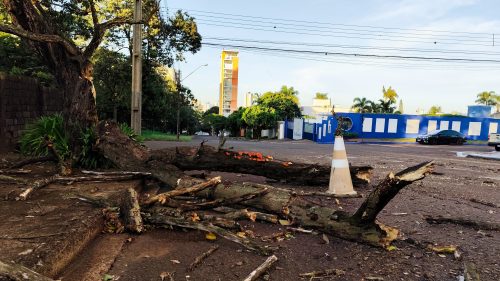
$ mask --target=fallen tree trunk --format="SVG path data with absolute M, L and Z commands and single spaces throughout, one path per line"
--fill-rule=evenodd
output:
M 241 173 L 263 176 L 267 178 L 286 182 L 290 184 L 321 185 L 328 185 L 332 166 L 326 165 L 299 163 L 295 163 L 288 161 L 275 160 L 272 156 L 265 156 L 257 152 L 241 152 L 222 149 L 217 149 L 210 146 L 202 145 L 198 148 L 188 147 L 181 147 L 165 149 L 159 151 L 155 151 L 154 159 L 161 161 L 167 161 L 182 170 L 205 170 L 226 172 Z M 361 185 L 369 183 L 372 171 L 372 167 L 368 166 L 363 166 L 357 167 L 351 166 L 350 169 L 354 185 Z
M 226 200 L 243 197 L 250 194 L 257 194 L 264 186 L 268 191 L 252 199 L 240 202 L 240 204 L 264 210 L 287 219 L 293 224 L 315 229 L 348 240 L 355 241 L 381 247 L 387 247 L 397 236 L 399 231 L 376 221 L 377 215 L 401 189 L 415 181 L 423 179 L 433 168 L 433 162 L 426 162 L 395 174 L 389 174 L 373 191 L 366 199 L 357 212 L 353 215 L 334 208 L 320 206 L 293 193 L 288 190 L 274 188 L 270 186 L 248 183 L 218 184 L 211 188 L 198 191 L 195 195 L 214 200 Z M 131 171 L 148 171 L 156 178 L 170 186 L 182 190 L 200 184 L 200 179 L 188 177 L 175 166 L 180 164 L 173 160 L 180 154 L 163 153 L 152 155 L 151 151 L 144 147 L 139 145 L 121 133 L 118 127 L 113 123 L 104 122 L 100 124 L 99 129 L 100 140 L 98 146 L 101 152 L 115 163 L 118 167 Z M 219 229 L 213 229 L 213 225 L 187 221 L 179 216 L 156 213 L 146 219 L 151 223 L 161 225 L 172 225 L 222 233 L 226 238 L 241 242 L 238 237 Z M 181 211 L 169 207 L 169 213 Z M 262 250 L 254 245 L 250 248 Z M 269 167 L 261 170 L 272 170 Z M 246 241 L 243 245 L 250 246 Z M 287 171 L 282 167 L 280 171 Z

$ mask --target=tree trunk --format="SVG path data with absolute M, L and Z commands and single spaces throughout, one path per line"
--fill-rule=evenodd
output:
M 97 125 L 97 113 L 95 103 L 95 93 L 92 81 L 92 66 L 82 51 L 69 41 L 62 43 L 26 40 L 27 44 L 32 47 L 39 56 L 45 60 L 45 64 L 51 69 L 55 76 L 59 88 L 63 89 L 64 95 L 64 104 L 63 113 L 65 130 L 69 138 L 69 146 L 75 159 L 80 153 L 82 145 L 81 136 L 82 131 Z M 13 1 L 3 0 L 3 3 L 11 17 L 14 24 L 29 33 L 43 35 L 58 35 L 59 26 L 53 26 L 51 22 L 38 12 L 32 1 Z
M 155 151 L 154 159 L 172 164 L 182 170 L 204 170 L 228 172 L 252 174 L 286 182 L 291 184 L 306 185 L 328 185 L 330 176 L 331 167 L 327 165 L 296 163 L 285 161 L 276 160 L 271 156 L 266 156 L 256 152 L 242 152 L 212 148 L 211 146 L 204 145 L 197 149 L 192 147 L 181 147 L 165 149 L 159 151 Z M 369 183 L 372 171 L 372 167 L 368 166 L 361 166 L 357 167 L 351 166 L 350 169 L 353 183 L 358 186 Z
M 180 107 L 178 104 L 176 115 L 176 137 L 177 141 L 179 140 L 180 136 Z

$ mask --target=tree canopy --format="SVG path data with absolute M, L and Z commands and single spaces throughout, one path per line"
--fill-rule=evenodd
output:
M 264 108 L 273 109 L 276 115 L 276 119 L 280 120 L 292 119 L 295 117 L 300 117 L 301 115 L 300 109 L 298 105 L 298 92 L 292 87 L 283 86 L 280 90 L 276 92 L 267 92 L 261 95 L 257 100 L 257 104 Z
M 435 105 L 431 106 L 431 107 L 428 112 L 429 115 L 436 115 L 442 112 L 442 110 L 441 106 Z
M 328 99 L 328 93 L 324 93 L 318 92 L 315 95 L 315 99 L 319 99 L 324 100 Z

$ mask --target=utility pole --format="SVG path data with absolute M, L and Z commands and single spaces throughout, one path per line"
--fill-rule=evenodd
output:
M 178 104 L 177 103 L 176 122 L 176 137 L 177 141 L 179 141 L 180 135 L 180 110 L 182 106 L 184 101 L 182 100 L 183 98 L 181 92 L 181 80 L 180 75 L 181 77 L 181 73 L 180 68 L 175 75 L 176 81 L 177 98 Z
M 142 50 L 142 24 L 140 23 L 142 20 L 142 0 L 135 0 L 134 14 L 133 35 L 132 77 L 132 84 L 131 107 L 131 127 L 137 135 L 141 135 L 141 126 L 142 104 L 142 60 L 141 56 Z

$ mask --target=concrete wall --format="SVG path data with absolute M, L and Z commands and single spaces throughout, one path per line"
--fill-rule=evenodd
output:
M 339 113 L 339 115 L 348 118 L 352 121 L 352 127 L 347 131 L 354 133 L 363 138 L 415 138 L 419 135 L 426 134 L 431 131 L 439 129 L 452 129 L 460 132 L 466 136 L 468 140 L 487 140 L 490 133 L 500 133 L 500 119 L 486 118 L 458 117 L 445 116 L 447 117 L 412 115 L 384 114 Z M 337 125 L 337 121 L 330 116 L 318 123 L 306 123 L 306 129 L 304 134 L 304 138 L 323 143 L 332 143 L 334 139 L 334 131 Z M 315 133 L 310 133 L 311 129 Z M 287 127 L 289 130 L 294 128 Z M 294 132 L 286 132 L 289 134 Z
M 24 77 L 19 77 L 11 76 L 0 73 L 0 150 L 4 151 L 14 147 L 22 131 L 26 125 L 32 122 L 38 117 L 52 114 L 63 111 L 63 92 L 56 89 L 43 87 L 35 79 Z

